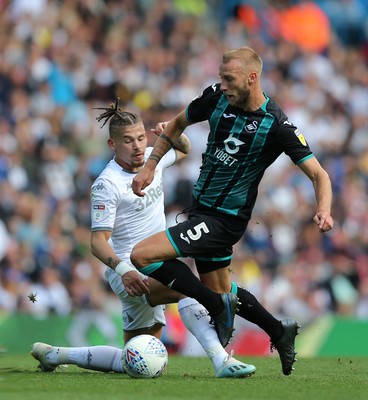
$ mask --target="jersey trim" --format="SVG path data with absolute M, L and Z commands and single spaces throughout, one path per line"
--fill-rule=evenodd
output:
M 232 255 L 224 257 L 195 257 L 196 260 L 205 261 L 223 261 L 227 260 L 232 259 Z
M 310 154 L 312 155 L 309 155 L 303 158 L 296 163 L 296 165 L 299 165 L 305 161 L 309 159 L 314 157 L 314 154 Z
M 193 121 L 191 121 L 188 115 L 188 106 L 185 111 L 185 115 L 188 122 L 193 123 Z
M 163 262 L 158 262 L 151 264 L 145 267 L 140 269 L 139 272 L 140 272 L 145 275 L 149 276 L 152 273 L 158 269 L 162 266 Z
M 179 257 L 182 257 L 182 255 L 175 243 L 168 229 L 165 230 L 167 231 L 165 231 L 170 242 L 174 248 Z
M 99 231 L 107 231 L 112 232 L 113 230 L 113 228 L 109 227 L 93 227 L 95 228 L 91 229 L 92 232 Z

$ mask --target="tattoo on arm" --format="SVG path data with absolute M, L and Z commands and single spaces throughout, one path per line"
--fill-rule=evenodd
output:
M 167 134 L 161 133 L 160 137 L 165 140 L 169 143 L 171 147 L 175 147 L 175 146 L 174 142 L 166 135 Z
M 119 259 L 113 259 L 112 257 L 108 257 L 106 264 L 109 267 L 113 269 L 115 269 L 115 267 L 119 264 L 121 260 Z
M 188 154 L 190 151 L 190 143 L 188 138 L 183 134 L 182 134 L 176 142 L 174 147 L 181 152 L 185 154 Z
M 157 161 L 157 163 L 160 161 L 161 157 L 156 154 L 152 154 L 147 158 Z
M 158 163 L 161 159 L 167 152 L 171 148 L 172 148 L 173 143 L 171 139 L 162 133 L 158 138 L 154 146 L 153 153 L 147 158 L 154 160 Z

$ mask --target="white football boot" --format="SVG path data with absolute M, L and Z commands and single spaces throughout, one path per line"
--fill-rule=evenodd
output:
M 53 352 L 59 351 L 58 350 L 58 348 L 45 343 L 39 342 L 37 342 L 32 345 L 32 349 L 31 354 L 34 358 L 40 362 L 39 366 L 38 366 L 41 372 L 54 372 L 56 368 L 60 366 L 61 365 L 55 362 L 51 362 L 49 359 L 49 355 Z
M 230 355 L 226 358 L 220 368 L 215 371 L 215 376 L 218 378 L 245 378 L 250 376 L 254 374 L 256 370 L 256 367 L 252 365 L 243 363 L 239 361 L 233 357 L 233 350 Z

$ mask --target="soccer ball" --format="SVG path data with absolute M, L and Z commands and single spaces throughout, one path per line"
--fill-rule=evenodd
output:
M 143 334 L 130 339 L 123 348 L 122 361 L 125 372 L 130 376 L 134 378 L 155 378 L 161 375 L 167 367 L 168 361 L 168 353 L 166 348 L 160 340 L 153 336 L 147 334 Z

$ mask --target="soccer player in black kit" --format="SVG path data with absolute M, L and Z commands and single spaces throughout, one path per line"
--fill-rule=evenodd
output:
M 231 307 L 231 311 L 261 327 L 270 337 L 272 347 L 278 350 L 284 375 L 290 375 L 295 359 L 295 337 L 298 332 L 299 324 L 294 319 L 277 320 L 263 307 L 251 293 L 231 282 L 229 271 L 233 246 L 244 234 L 257 198 L 258 187 L 266 169 L 284 152 L 310 179 L 314 188 L 316 200 L 316 211 L 313 219 L 321 232 L 327 232 L 334 226 L 331 214 L 332 192 L 330 178 L 312 152 L 302 133 L 290 121 L 278 105 L 262 91 L 260 80 L 263 66 L 260 56 L 251 48 L 245 47 L 224 52 L 219 69 L 220 82 L 208 87 L 181 112 L 173 118 L 156 142 L 153 150 L 145 166 L 134 178 L 132 186 L 134 193 L 139 196 L 144 196 L 144 190 L 152 181 L 156 165 L 164 154 L 170 149 L 187 126 L 207 119 L 210 129 L 199 175 L 194 187 L 193 200 L 187 220 L 150 237 L 137 244 L 131 254 L 131 261 L 143 273 L 151 276 L 171 288 L 196 299 L 206 307 L 211 317 L 216 314 L 216 307 L 224 308 L 224 302 L 213 294 L 235 293 L 239 300 L 238 307 Z M 137 273 L 128 269 L 121 279 L 132 296 L 150 291 L 145 282 L 140 280 Z M 189 267 L 176 257 L 193 257 L 201 280 L 191 273 Z M 225 333 L 219 329 L 218 334 L 224 346 L 231 337 L 231 328 Z

